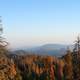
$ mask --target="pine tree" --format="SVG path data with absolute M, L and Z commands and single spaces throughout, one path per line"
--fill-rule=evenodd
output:
M 0 17 L 0 54 L 3 54 L 7 52 L 7 48 L 5 47 L 9 44 L 5 41 L 4 42 L 4 38 L 2 36 L 3 31 L 2 24 L 1 15 Z
M 73 51 L 73 80 L 80 80 L 80 39 L 78 35 L 76 42 L 75 40 L 75 45 Z
M 72 67 L 73 69 L 72 62 L 72 53 L 68 48 L 67 53 L 64 58 L 65 65 L 64 68 L 64 72 L 65 80 L 73 80 L 73 76 L 72 73 L 73 75 Z

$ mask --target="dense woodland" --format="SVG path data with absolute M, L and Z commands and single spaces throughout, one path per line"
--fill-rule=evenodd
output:
M 0 80 L 80 80 L 80 44 L 79 46 L 80 41 L 78 40 L 75 44 L 73 51 L 70 51 L 69 48 L 66 52 L 66 55 L 63 56 L 58 58 L 53 56 L 47 56 L 35 55 L 27 54 L 26 52 L 26 55 L 23 55 L 11 54 L 11 52 L 7 50 L 7 48 L 1 40 L 0 47 Z

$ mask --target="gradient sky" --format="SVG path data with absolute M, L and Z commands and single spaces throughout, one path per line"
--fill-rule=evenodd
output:
M 43 44 L 50 43 L 70 44 L 71 43 L 76 39 L 76 37 L 80 32 L 80 0 L 0 0 L 0 15 L 2 16 L 4 31 L 4 35 L 2 36 L 6 37 L 7 41 L 11 44 L 9 45 L 13 47 L 26 46 L 30 46 Z

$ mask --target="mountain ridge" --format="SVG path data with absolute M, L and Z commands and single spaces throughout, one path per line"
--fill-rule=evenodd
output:
M 13 51 L 14 54 L 17 50 L 17 54 L 19 54 L 19 51 L 21 55 L 21 49 L 22 51 L 23 52 L 25 53 L 23 54 L 28 54 L 26 53 L 31 54 L 29 53 L 34 54 L 46 55 L 57 56 L 61 56 L 65 54 L 68 46 L 70 46 L 72 49 L 71 45 L 57 44 L 44 44 L 44 45 L 30 48 L 25 48 L 27 47 L 20 49 L 16 50 Z

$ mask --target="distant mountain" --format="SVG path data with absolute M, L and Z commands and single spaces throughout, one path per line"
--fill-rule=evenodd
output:
M 61 56 L 66 54 L 66 51 L 68 46 L 72 49 L 72 46 L 70 45 L 66 45 L 58 44 L 46 44 L 44 45 L 31 48 L 23 48 L 19 50 L 13 51 L 13 53 L 21 55 L 28 54 L 35 54 L 46 55 L 57 56 Z M 22 49 L 23 49 L 23 50 L 22 51 Z
M 66 50 L 67 46 L 68 45 L 56 44 L 46 44 L 40 47 L 42 48 L 52 50 L 54 49 L 55 51 L 57 49 L 58 50 L 62 48 L 65 48 Z
M 36 54 L 47 55 L 60 56 L 64 55 L 66 52 L 68 45 L 56 44 L 47 44 L 37 47 L 29 49 L 28 50 L 28 51 Z

